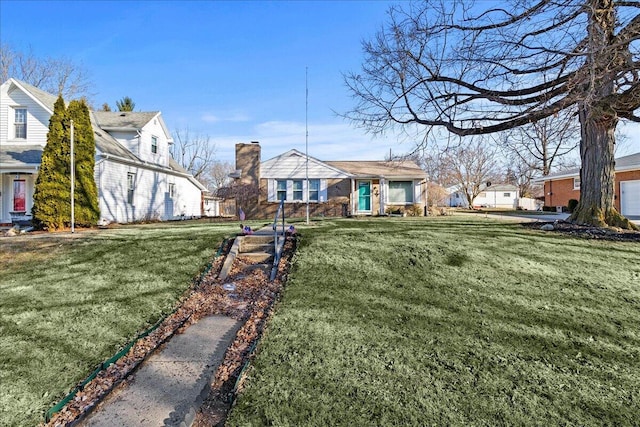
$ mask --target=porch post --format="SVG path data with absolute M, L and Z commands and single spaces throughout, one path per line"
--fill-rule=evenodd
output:
M 356 186 L 355 185 L 355 179 L 351 178 L 351 214 L 354 215 L 356 214 L 356 205 L 357 201 L 355 191 Z
M 380 191 L 378 192 L 380 193 L 379 197 L 380 215 L 384 215 L 385 213 L 385 202 L 384 204 L 385 196 L 385 179 L 382 177 L 380 177 L 379 182 Z

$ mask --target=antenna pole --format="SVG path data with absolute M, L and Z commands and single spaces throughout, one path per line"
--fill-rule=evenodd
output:
M 306 224 L 309 225 L 309 215 L 310 211 L 309 200 L 309 166 L 308 143 L 308 138 L 309 134 L 308 129 L 308 66 L 305 69 L 305 151 L 306 159 L 305 166 L 306 188 Z

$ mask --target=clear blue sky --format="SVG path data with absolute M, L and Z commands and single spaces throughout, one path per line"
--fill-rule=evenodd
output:
M 381 159 L 392 149 L 395 154 L 409 151 L 413 145 L 392 136 L 372 138 L 333 113 L 347 111 L 353 104 L 343 82 L 342 73 L 359 70 L 362 59 L 361 40 L 371 38 L 385 21 L 390 1 L 283 1 L 279 2 L 165 1 L 30 1 L 0 0 L 0 39 L 18 49 L 32 49 L 37 56 L 65 56 L 86 67 L 94 84 L 92 100 L 97 108 L 107 101 L 114 109 L 116 100 L 129 95 L 141 111 L 161 111 L 170 130 L 189 128 L 191 132 L 209 135 L 215 144 L 218 159 L 233 162 L 234 143 L 260 140 L 265 160 L 292 148 L 305 150 L 305 70 L 308 66 L 309 108 L 309 154 L 324 160 Z M 627 128 L 629 139 L 622 154 L 640 151 L 640 130 Z

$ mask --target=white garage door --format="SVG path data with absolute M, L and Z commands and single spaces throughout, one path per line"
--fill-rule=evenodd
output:
M 621 213 L 626 216 L 640 216 L 640 180 L 636 181 L 623 181 L 620 183 L 621 195 Z

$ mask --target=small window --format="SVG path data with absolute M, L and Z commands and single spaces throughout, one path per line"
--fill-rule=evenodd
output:
M 175 196 L 175 184 L 173 183 L 169 183 L 168 185 L 168 189 L 169 197 L 173 199 Z M 208 201 L 207 202 L 208 204 Z
M 136 174 L 134 173 L 127 173 L 127 201 L 129 204 L 133 204 L 134 198 L 135 182 L 135 178 Z
M 503 192 L 503 197 L 508 198 L 512 197 L 511 196 L 511 193 L 509 192 L 505 192 L 504 194 Z
M 390 181 L 388 187 L 389 187 L 388 198 L 389 203 L 413 203 L 413 181 Z
M 573 189 L 576 190 L 580 190 L 581 183 L 581 179 L 578 177 L 573 179 Z
M 15 108 L 15 122 L 14 120 L 15 127 L 15 138 L 20 139 L 27 139 L 27 112 L 26 108 Z
M 294 180 L 293 183 L 293 200 L 298 201 L 304 200 L 303 199 L 303 181 L 301 180 Z
M 277 200 L 282 201 L 282 200 L 286 200 L 287 190 L 287 184 L 286 180 L 278 180 L 276 186 Z
M 157 139 L 157 137 L 153 136 L 151 138 L 151 151 L 153 154 L 157 154 L 158 150 Z
M 312 180 L 309 180 L 309 201 L 315 201 L 315 202 L 319 201 L 320 180 L 316 179 Z
M 486 198 L 487 197 L 486 192 L 482 192 L 480 193 L 479 193 L 478 197 L 482 198 Z

